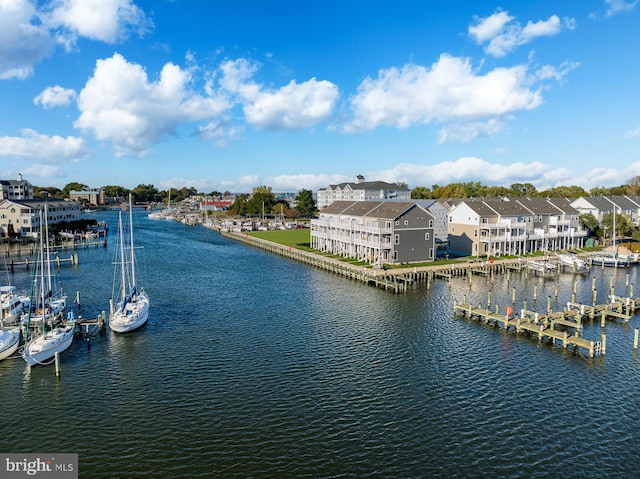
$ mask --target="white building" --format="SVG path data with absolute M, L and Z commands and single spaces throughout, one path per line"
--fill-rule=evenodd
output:
M 367 182 L 363 176 L 359 175 L 355 182 L 330 185 L 326 188 L 319 189 L 316 196 L 317 198 L 316 203 L 319 210 L 330 205 L 335 201 L 380 201 L 387 200 L 410 201 L 411 193 L 408 188 L 391 183 L 380 181 L 373 181 Z
M 40 229 L 40 210 L 44 211 L 44 205 L 47 204 L 47 223 L 51 225 L 64 221 L 71 222 L 79 219 L 81 214 L 81 206 L 80 202 L 59 200 L 28 200 L 20 201 L 2 200 L 0 203 L 0 235 L 5 236 L 9 230 L 9 225 L 12 224 L 14 233 L 23 236 L 27 236 L 36 237 Z
M 0 200 L 6 199 L 13 200 L 26 200 L 33 199 L 33 186 L 27 181 L 22 179 L 22 174 L 18 174 L 18 180 L 0 180 Z

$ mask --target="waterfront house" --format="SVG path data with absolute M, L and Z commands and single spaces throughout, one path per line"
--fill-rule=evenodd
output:
M 563 198 L 515 198 L 514 200 L 530 211 L 531 216 L 525 217 L 528 224 L 528 242 L 526 248 L 526 252 L 566 250 L 581 248 L 588 232 L 579 225 L 579 212 L 571 206 L 570 200 Z
M 78 220 L 81 213 L 81 204 L 75 201 L 55 200 L 26 200 L 20 201 L 2 200 L 0 203 L 0 235 L 6 235 L 9 228 L 9 223 L 13 225 L 14 233 L 20 236 L 27 236 L 36 237 L 40 228 L 40 211 L 44 209 L 44 204 L 48 205 L 47 222 L 51 225 L 64 221 L 68 222 Z
M 411 198 L 411 193 L 409 189 L 403 186 L 396 184 L 379 181 L 365 181 L 365 177 L 358 175 L 355 182 L 350 182 L 333 185 L 318 190 L 316 196 L 316 203 L 318 208 L 321 209 L 330 205 L 335 201 L 379 201 L 388 200 L 409 201 Z
M 448 217 L 449 250 L 456 255 L 483 255 L 520 254 L 538 251 L 553 251 L 561 249 L 572 249 L 582 247 L 587 232 L 579 226 L 579 213 L 565 199 L 531 198 L 467 198 L 448 202 L 450 206 Z
M 435 257 L 434 216 L 424 208 L 414 202 L 386 201 L 336 201 L 319 211 L 319 218 L 311 220 L 311 247 L 318 250 L 364 261 L 374 265 L 425 262 L 434 261 Z
M 11 200 L 24 200 L 33 199 L 33 186 L 27 181 L 22 178 L 22 174 L 18 174 L 17 180 L 0 180 L 0 200 L 6 199 Z
M 571 205 L 582 214 L 592 214 L 596 219 L 600 223 L 605 215 L 610 214 L 615 210 L 617 214 L 624 216 L 635 226 L 640 226 L 640 197 L 636 196 L 592 196 L 588 197 L 581 197 L 572 201 Z

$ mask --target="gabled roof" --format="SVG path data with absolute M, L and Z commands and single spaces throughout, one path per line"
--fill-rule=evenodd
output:
M 331 214 L 339 214 L 347 216 L 352 216 L 385 219 L 396 219 L 406 212 L 413 208 L 419 208 L 432 217 L 434 216 L 424 208 L 413 201 L 337 201 L 319 211 L 320 213 Z
M 369 181 L 367 182 L 347 182 L 334 185 L 329 185 L 326 189 L 338 190 L 338 189 L 342 190 L 346 189 L 355 190 L 385 190 L 406 191 L 410 190 L 406 187 L 397 185 L 397 184 L 380 181 Z

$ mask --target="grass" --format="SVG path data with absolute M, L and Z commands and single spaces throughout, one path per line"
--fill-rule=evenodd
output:
M 248 235 L 300 250 L 310 252 L 351 264 L 370 268 L 372 265 L 366 262 L 329 253 L 325 253 L 315 250 L 310 247 L 310 228 L 302 229 L 248 232 Z M 464 257 L 436 260 L 436 261 L 417 264 L 387 265 L 385 266 L 391 269 L 410 268 L 424 266 L 431 266 L 447 264 L 456 264 L 467 261 L 469 259 L 477 259 L 474 257 Z M 524 258 L 543 256 L 544 252 L 539 251 L 520 256 Z M 504 255 L 495 258 L 500 259 L 516 259 L 518 256 Z M 583 251 L 598 250 L 603 249 L 599 247 L 593 248 L 583 248 Z M 479 259 L 486 260 L 490 258 L 484 256 Z

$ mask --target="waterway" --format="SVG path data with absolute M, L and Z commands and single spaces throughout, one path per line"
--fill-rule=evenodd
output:
M 607 356 L 594 358 L 453 316 L 453 303 L 466 295 L 470 302 L 486 304 L 489 290 L 493 305 L 505 309 L 516 289 L 516 311 L 526 298 L 529 308 L 545 312 L 548 300 L 556 311 L 570 300 L 575 278 L 567 273 L 551 279 L 517 274 L 455 279 L 412 286 L 407 294 L 397 295 L 240 244 L 204 228 L 147 218 L 145 211 L 134 211 L 140 282 L 151 298 L 150 322 L 134 334 L 92 334 L 89 344 L 81 335 L 61 357 L 62 378 L 56 378 L 53 366 L 29 368 L 22 359 L 0 361 L 0 452 L 79 453 L 80 478 L 298 477 L 381 477 L 527 478 L 546 477 L 623 478 L 640 476 L 640 363 L 633 347 L 634 328 L 640 327 L 638 316 L 628 322 L 606 322 Z M 71 302 L 79 290 L 83 316 L 94 317 L 107 308 L 112 289 L 117 212 L 93 214 L 111 225 L 108 247 L 79 250 L 79 267 L 61 266 L 59 276 Z M 597 269 L 577 280 L 578 300 L 590 304 L 592 281 L 596 283 L 599 302 L 605 302 L 611 280 L 622 297 L 633 284 L 640 297 L 639 266 L 628 269 Z M 600 340 L 600 320 L 586 323 L 583 337 Z M 10 275 L 13 285 L 28 288 L 29 274 L 21 270 Z

